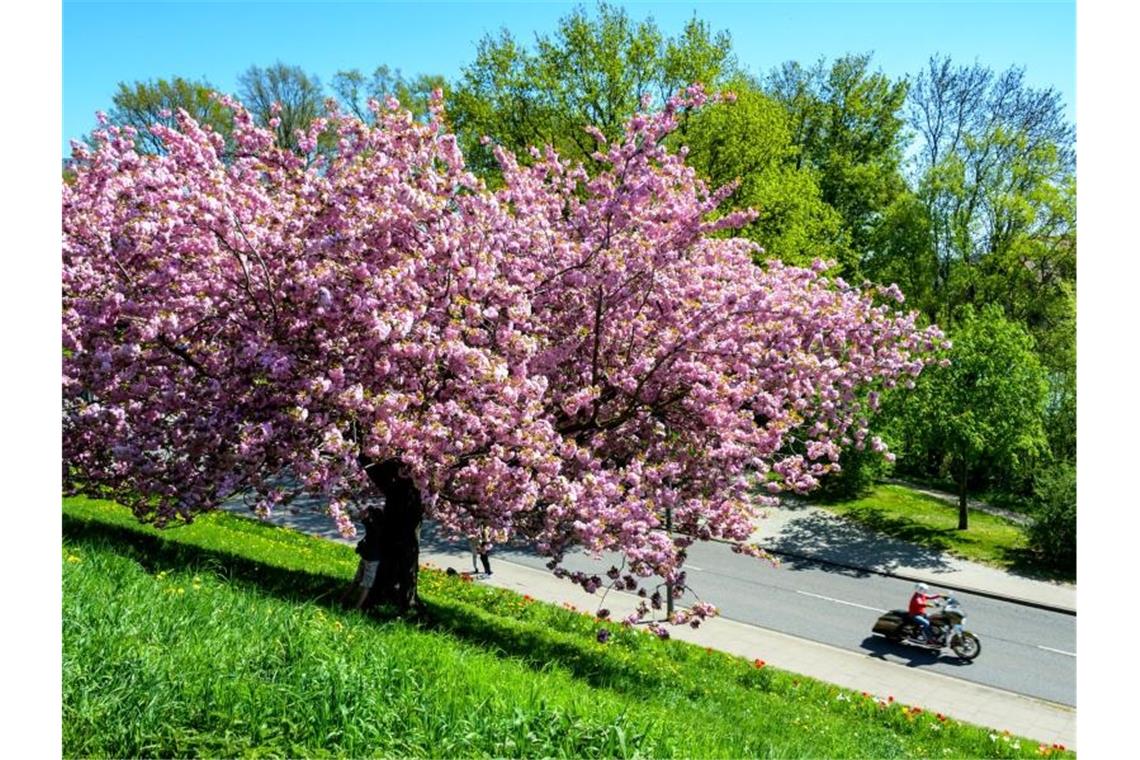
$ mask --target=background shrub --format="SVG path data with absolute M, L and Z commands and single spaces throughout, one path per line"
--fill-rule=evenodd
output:
M 1050 565 L 1075 571 L 1077 526 L 1076 509 L 1076 469 L 1071 463 L 1065 462 L 1048 469 L 1034 479 L 1033 520 L 1028 529 L 1028 537 L 1031 548 L 1042 556 Z

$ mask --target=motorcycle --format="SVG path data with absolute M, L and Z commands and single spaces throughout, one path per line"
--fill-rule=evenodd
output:
M 904 610 L 891 610 L 881 615 L 872 628 L 872 633 L 882 635 L 890 641 L 941 651 L 947 647 L 963 661 L 972 661 L 981 653 L 980 641 L 976 635 L 964 629 L 966 617 L 955 597 L 947 597 L 942 605 L 932 610 L 927 616 L 931 625 L 931 641 L 923 639 L 921 626 Z

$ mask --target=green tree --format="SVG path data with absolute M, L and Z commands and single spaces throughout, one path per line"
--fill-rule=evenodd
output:
M 959 530 L 968 528 L 967 500 L 971 473 L 991 467 L 1023 472 L 1046 451 L 1047 442 L 1044 427 L 1047 386 L 1046 373 L 1035 354 L 1033 339 L 1023 327 L 1005 317 L 1000 307 L 993 305 L 976 313 L 969 306 L 964 310 L 958 327 L 953 332 L 949 366 L 929 368 L 918 379 L 914 392 L 893 399 L 897 407 L 893 422 L 906 451 L 919 460 L 932 456 L 942 460 L 958 483 L 959 505 Z
M 184 110 L 201 125 L 228 137 L 232 129 L 232 114 L 215 100 L 215 89 L 206 82 L 175 77 L 171 79 L 158 79 L 145 82 L 119 83 L 108 116 L 111 123 L 122 126 L 130 126 L 137 130 L 136 149 L 146 153 L 159 154 L 164 151 L 161 140 L 151 131 L 151 125 L 160 124 L 175 128 L 178 110 Z
M 923 209 L 926 232 L 921 270 L 906 279 L 930 281 L 931 292 L 923 308 L 933 320 L 949 324 L 962 304 L 1000 303 L 1008 316 L 1027 325 L 1047 355 L 1054 340 L 1048 333 L 1058 329 L 1063 336 L 1072 317 L 1072 286 L 1075 281 L 1075 189 L 1072 127 L 1065 120 L 1058 92 L 1027 87 L 1022 69 L 1012 68 L 1000 74 L 981 66 L 955 67 L 947 57 L 934 57 L 914 82 L 908 106 L 909 123 L 918 137 L 912 171 L 912 189 Z M 872 268 L 900 267 L 895 252 L 883 252 Z M 931 258 L 935 265 L 932 279 L 927 269 Z
M 555 34 L 538 36 L 532 50 L 522 45 L 505 29 L 480 41 L 474 63 L 465 67 L 448 100 L 448 112 L 472 167 L 492 175 L 496 167 L 490 147 L 480 144 L 484 135 L 521 154 L 528 145 L 553 145 L 565 159 L 588 161 L 597 146 L 583 128 L 592 124 L 612 140 L 619 138 L 627 118 L 640 108 L 642 96 L 653 96 L 661 102 L 681 87 L 697 81 L 712 89 L 737 70 L 728 33 L 712 34 L 707 25 L 693 18 L 676 38 L 665 38 L 651 17 L 637 23 L 619 6 L 599 3 L 593 17 L 580 6 L 560 20 Z
M 931 321 L 953 328 L 964 306 L 999 305 L 1007 318 L 1024 326 L 1034 338 L 1037 354 L 1048 374 L 1050 447 L 1055 459 L 1075 459 L 1076 194 L 1072 127 L 1065 119 L 1058 92 L 1027 87 L 1022 69 L 1012 68 L 1000 74 L 979 65 L 955 66 L 948 57 L 934 57 L 912 83 L 906 114 L 915 136 L 909 191 L 899 196 L 886 208 L 863 271 L 878 282 L 897 282 L 912 304 Z
M 382 102 L 389 96 L 393 96 L 419 119 L 426 118 L 429 112 L 430 100 L 434 90 L 439 89 L 446 95 L 450 87 L 441 75 L 419 75 L 410 79 L 405 77 L 399 69 L 392 70 L 385 64 L 375 69 L 369 77 L 356 69 L 340 71 L 333 77 L 332 88 L 343 108 L 363 121 L 370 122 L 374 119 L 367 106 L 368 100 L 373 99 Z
M 732 208 L 755 208 L 760 216 L 740 232 L 763 245 L 767 254 L 795 264 L 806 264 L 817 258 L 831 258 L 841 240 L 841 218 L 823 199 L 813 171 L 796 167 L 797 147 L 793 144 L 787 115 L 781 105 L 761 91 L 757 83 L 741 76 L 725 84 L 726 89 L 736 94 L 734 100 L 709 106 L 689 118 L 674 142 L 689 147 L 688 163 L 715 188 L 738 180 L 739 185 L 725 205 Z
M 278 62 L 266 68 L 252 66 L 239 77 L 239 99 L 262 126 L 270 126 L 275 116 L 279 120 L 274 128 L 279 145 L 298 151 L 297 132 L 308 128 L 324 110 L 324 95 L 318 78 L 310 75 L 297 66 L 290 66 Z
M 767 91 L 786 108 L 790 121 L 796 168 L 810 167 L 817 172 L 822 199 L 840 214 L 847 251 L 838 256 L 849 273 L 855 273 L 870 250 L 884 211 L 906 187 L 901 170 L 905 125 L 903 110 L 907 92 L 906 81 L 895 81 L 871 68 L 871 54 L 848 54 L 837 59 L 829 66 L 822 60 L 809 68 L 793 61 L 785 64 L 767 76 Z
M 601 3 L 593 16 L 580 7 L 561 20 L 555 34 L 539 36 L 533 48 L 525 48 L 507 32 L 481 40 L 475 62 L 466 69 L 448 97 L 448 114 L 461 137 L 470 165 L 486 175 L 496 175 L 491 147 L 480 143 L 484 134 L 518 153 L 533 143 L 554 145 L 564 158 L 589 162 L 598 145 L 583 127 L 594 124 L 610 141 L 619 137 L 626 119 L 642 107 L 642 97 L 651 95 L 658 105 L 685 86 L 699 82 L 709 89 L 735 92 L 737 101 L 717 103 L 687 117 L 669 143 L 674 150 L 688 145 L 690 165 L 714 187 L 740 180 L 727 206 L 756 208 L 761 216 L 742 232 L 765 248 L 767 255 L 802 264 L 819 257 L 834 258 L 842 237 L 840 217 L 823 201 L 814 167 L 798 167 L 799 149 L 793 142 L 788 113 L 739 70 L 727 32 L 713 33 L 707 25 L 694 17 L 676 37 L 664 37 L 651 18 L 634 22 L 623 8 Z

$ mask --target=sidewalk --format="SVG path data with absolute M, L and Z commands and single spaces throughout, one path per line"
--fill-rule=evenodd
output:
M 879 659 L 872 654 L 861 654 L 718 617 L 694 630 L 684 625 L 669 629 L 675 638 L 752 659 L 762 659 L 770 666 L 884 698 L 892 696 L 899 702 L 942 713 L 961 721 L 990 728 L 999 733 L 1004 730 L 1048 744 L 1060 743 L 1073 750 L 1076 746 L 1076 711 L 1072 708 Z M 599 607 L 600 594 L 587 594 L 583 589 L 546 572 L 497 558 L 494 562 L 494 573 L 481 582 L 559 604 L 567 602 L 585 611 Z M 421 563 L 439 568 L 453 567 L 463 572 L 472 565 L 469 552 L 458 550 L 448 553 L 421 553 Z M 630 593 L 610 591 L 604 603 L 616 619 L 633 611 L 639 599 Z
M 897 702 L 920 707 L 1000 732 L 1004 730 L 1048 744 L 1058 743 L 1076 749 L 1076 709 L 882 660 L 871 654 L 852 652 L 731 620 L 715 619 L 694 630 L 684 625 L 670 629 L 673 637 L 752 659 L 762 659 L 774 667 L 881 697 L 893 696 Z M 517 564 L 498 557 L 494 562 L 494 574 L 480 581 L 552 603 L 569 603 L 585 610 L 597 608 L 601 598 L 544 571 Z M 817 508 L 799 508 L 772 514 L 757 533 L 772 546 L 793 540 L 798 532 L 813 529 L 829 515 L 819 516 Z M 295 514 L 279 513 L 271 520 L 277 524 L 351 544 L 338 536 L 328 517 L 305 508 Z M 469 551 L 458 547 L 454 551 L 421 552 L 422 565 L 466 571 L 472 564 Z M 640 600 L 631 594 L 610 591 L 604 602 L 616 618 L 632 612 Z M 240 505 L 226 505 L 231 511 L 249 516 L 249 511 Z M 918 562 L 918 570 L 937 575 L 932 568 Z M 942 569 L 942 576 L 966 569 Z M 826 540 L 819 551 L 826 556 L 829 544 Z M 858 559 L 858 553 L 842 555 L 847 559 Z M 881 555 L 899 551 L 898 547 L 891 547 Z M 839 529 L 826 521 L 828 532 Z M 894 561 L 892 571 L 903 567 Z M 831 543 L 834 555 L 839 548 Z
M 824 562 L 914 581 L 923 581 L 935 587 L 997 598 L 1076 615 L 1076 584 L 1044 581 L 1017 576 L 995 568 L 961 559 L 872 532 L 823 508 L 801 503 L 787 503 L 767 511 L 767 518 L 760 521 L 751 539 L 786 561 L 806 560 Z

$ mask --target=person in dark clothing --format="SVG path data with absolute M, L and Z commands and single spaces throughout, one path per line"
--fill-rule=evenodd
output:
M 480 539 L 470 538 L 469 542 L 472 555 L 473 569 L 477 574 L 479 570 L 476 560 L 482 563 L 484 573 L 487 575 L 492 575 L 489 560 L 489 553 L 487 549 L 488 535 L 486 528 L 482 528 Z
M 363 603 L 364 610 L 379 605 L 391 605 L 402 613 L 421 610 L 421 602 L 417 594 L 420 532 L 423 516 L 423 501 L 406 465 L 399 459 L 391 458 L 375 462 L 362 453 L 358 459 L 372 483 L 384 497 L 384 506 L 379 515 L 374 532 L 378 540 L 381 559 L 371 594 L 367 594 Z
M 364 511 L 362 519 L 366 533 L 358 543 L 355 550 L 360 557 L 357 572 L 350 587 L 342 599 L 342 603 L 351 605 L 352 610 L 362 608 L 375 582 L 381 558 L 380 543 L 377 529 L 381 508 L 371 507 Z

